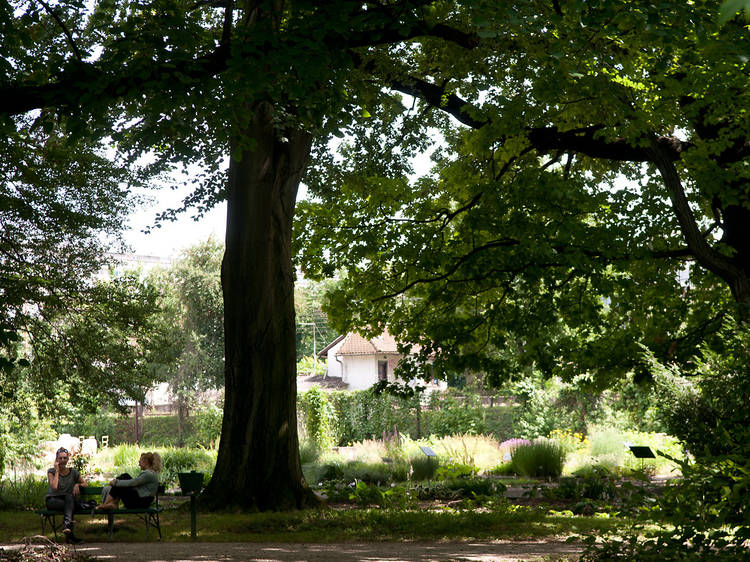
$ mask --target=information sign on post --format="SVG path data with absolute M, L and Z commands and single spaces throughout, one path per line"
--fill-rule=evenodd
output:
M 437 454 L 428 446 L 420 446 L 420 448 L 424 454 L 428 457 L 437 457 Z
M 656 456 L 652 450 L 647 446 L 632 445 L 628 445 L 628 447 L 636 459 L 637 458 L 641 460 L 641 470 L 643 470 L 644 460 L 642 459 L 651 458 L 656 458 Z
M 197 534 L 196 531 L 196 497 L 201 491 L 203 483 L 203 473 L 199 473 L 194 470 L 188 473 L 178 473 L 178 477 L 181 489 L 183 495 L 188 495 L 191 501 L 190 505 L 191 509 L 191 538 L 195 539 Z

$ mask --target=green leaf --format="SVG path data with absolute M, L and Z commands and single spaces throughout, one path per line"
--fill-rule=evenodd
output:
M 727 0 L 720 6 L 718 23 L 723 24 L 735 17 L 740 11 L 745 11 L 745 20 L 750 19 L 750 0 Z

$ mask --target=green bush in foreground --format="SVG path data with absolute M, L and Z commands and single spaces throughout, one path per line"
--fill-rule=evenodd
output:
M 4 480 L 0 481 L 0 509 L 6 510 L 12 510 L 35 509 L 41 507 L 48 488 L 48 482 L 47 478 L 41 479 L 32 475 L 29 475 L 17 480 Z
M 511 461 L 515 472 L 520 475 L 534 477 L 559 477 L 562 471 L 566 456 L 564 448 L 555 442 L 541 440 L 525 445 L 521 445 L 514 449 L 511 454 Z

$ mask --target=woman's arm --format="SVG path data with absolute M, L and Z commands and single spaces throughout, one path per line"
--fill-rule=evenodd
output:
M 157 480 L 155 473 L 147 470 L 140 473 L 137 477 L 127 480 L 115 480 L 115 486 L 122 487 L 137 487 L 147 483 Z
M 81 488 L 87 486 L 87 484 L 80 473 L 77 473 L 77 478 L 74 486 L 73 493 L 74 497 L 81 497 Z
M 57 461 L 55 461 L 54 473 L 48 471 L 47 474 L 50 487 L 53 491 L 57 491 L 59 483 L 59 465 Z

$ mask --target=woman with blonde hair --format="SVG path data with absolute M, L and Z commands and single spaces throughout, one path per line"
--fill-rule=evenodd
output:
M 140 455 L 139 466 L 142 471 L 137 477 L 133 478 L 128 474 L 121 475 L 111 481 L 109 489 L 105 488 L 103 492 L 104 502 L 96 508 L 96 511 L 117 509 L 120 500 L 122 500 L 125 508 L 132 509 L 148 507 L 153 501 L 158 489 L 159 482 L 157 473 L 161 471 L 162 463 L 158 453 L 147 452 Z

